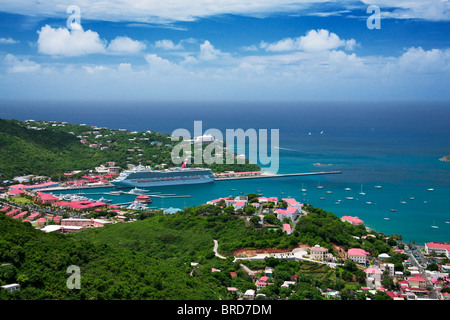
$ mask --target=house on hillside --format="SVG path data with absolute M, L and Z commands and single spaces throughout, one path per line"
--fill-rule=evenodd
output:
M 354 261 L 359 264 L 366 265 L 368 261 L 368 257 L 370 256 L 370 253 L 365 251 L 365 250 L 358 248 L 353 248 L 348 250 L 347 255 L 348 259 L 350 259 Z

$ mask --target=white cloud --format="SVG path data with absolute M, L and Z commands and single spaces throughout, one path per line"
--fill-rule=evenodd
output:
M 101 65 L 97 65 L 95 66 L 83 66 L 83 69 L 86 70 L 87 73 L 92 74 L 99 72 L 106 71 L 110 69 L 106 67 Z
M 191 21 L 201 18 L 225 14 L 232 14 L 250 16 L 269 16 L 276 13 L 291 13 L 299 15 L 308 15 L 312 14 L 321 16 L 338 15 L 353 10 L 364 10 L 370 5 L 378 5 L 382 10 L 384 16 L 399 19 L 409 18 L 414 19 L 439 20 L 450 21 L 450 2 L 446 0 L 367 0 L 355 1 L 351 0 L 333 1 L 333 11 L 329 12 L 329 5 L 321 12 L 321 5 L 327 2 L 323 0 L 215 0 L 198 0 L 194 1 L 178 0 L 165 1 L 155 0 L 140 1 L 130 0 L 115 0 L 95 2 L 88 0 L 79 0 L 75 2 L 81 9 L 82 19 L 106 21 L 124 21 L 138 23 L 164 23 L 170 25 L 171 22 L 180 21 Z M 33 16 L 59 18 L 65 14 L 68 6 L 74 4 L 72 0 L 37 1 L 21 0 L 2 0 L 2 12 Z
M 180 41 L 176 46 L 172 40 L 162 39 L 164 40 L 159 40 L 155 42 L 155 48 L 158 48 L 166 50 L 179 50 L 183 49 L 183 46 Z
M 382 15 L 381 17 L 397 19 L 420 19 L 432 21 L 450 21 L 450 1 L 446 0 L 398 0 L 394 1 L 390 0 L 360 0 L 367 6 L 372 5 L 376 5 L 380 7 Z M 384 8 L 393 8 L 390 10 L 384 10 Z
M 129 37 L 117 37 L 111 41 L 107 48 L 107 51 L 112 53 L 125 54 L 133 54 L 145 50 L 146 46 L 144 43 L 137 40 L 130 39 Z
M 400 68 L 409 72 L 414 73 L 419 73 L 423 74 L 432 73 L 448 72 L 450 69 L 450 49 L 444 50 L 437 49 L 433 49 L 426 51 L 419 47 L 418 48 L 412 47 L 407 50 L 399 59 L 398 64 Z
M 7 54 L 4 60 L 5 63 L 8 67 L 7 71 L 13 73 L 24 73 L 33 72 L 39 70 L 40 70 L 41 66 L 37 63 L 34 62 L 27 59 L 20 59 L 15 56 L 11 54 Z
M 19 43 L 19 41 L 17 40 L 15 40 L 9 37 L 7 38 L 0 38 L 0 44 L 14 44 Z
M 340 39 L 336 34 L 323 29 L 318 30 L 310 30 L 306 35 L 295 38 L 286 38 L 273 43 L 261 42 L 260 47 L 267 51 L 278 52 L 299 50 L 309 52 L 317 52 L 326 51 L 339 48 L 344 47 L 348 50 L 353 50 L 353 49 L 357 42 L 353 39 L 347 40 Z
M 48 25 L 46 25 L 39 30 L 38 46 L 39 52 L 50 55 L 61 56 L 67 56 L 69 57 L 100 53 L 105 53 L 105 42 L 101 40 L 97 32 L 94 32 L 90 30 L 84 31 L 78 28 L 75 28 L 70 31 L 66 28 L 59 28 L 55 29 Z
M 203 44 L 200 45 L 200 53 L 199 58 L 203 60 L 214 60 L 218 58 L 219 57 L 225 55 L 219 50 L 214 48 L 214 46 L 207 40 L 205 40 Z

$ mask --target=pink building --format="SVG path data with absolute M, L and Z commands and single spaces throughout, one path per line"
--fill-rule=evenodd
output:
M 69 226 L 90 227 L 102 227 L 107 224 L 111 224 L 112 222 L 99 219 L 93 219 L 95 218 L 87 219 L 80 219 L 71 218 L 67 219 L 62 219 L 61 221 L 61 225 L 64 226 Z
M 341 220 L 345 222 L 348 222 L 354 225 L 359 225 L 363 224 L 363 221 L 357 217 L 348 216 L 344 216 L 340 218 L 342 219 Z
M 351 248 L 353 249 L 349 249 L 347 254 L 348 258 L 360 264 L 366 265 L 368 258 L 370 255 L 370 253 L 365 251 L 365 250 L 358 248 Z
M 41 192 L 37 192 L 37 194 L 35 198 L 35 201 L 37 201 L 42 204 L 50 204 L 58 201 L 59 199 L 56 197 L 50 194 Z

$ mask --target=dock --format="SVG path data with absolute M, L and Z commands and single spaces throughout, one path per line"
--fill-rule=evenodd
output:
M 323 171 L 321 172 L 297 173 L 281 174 L 271 174 L 267 173 L 262 175 L 246 176 L 241 176 L 222 178 L 217 178 L 214 180 L 219 181 L 237 180 L 242 179 L 251 179 L 272 178 L 279 178 L 283 177 L 302 176 L 318 175 L 335 174 L 342 174 L 342 171 Z

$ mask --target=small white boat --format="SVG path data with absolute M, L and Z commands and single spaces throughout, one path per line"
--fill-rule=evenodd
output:
M 397 209 L 390 209 L 391 212 L 397 212 Z
M 391 218 L 384 218 L 384 220 L 389 220 Z
M 141 194 L 146 192 L 147 191 L 142 189 L 136 188 L 135 188 L 130 191 L 128 192 L 131 194 Z
M 353 197 L 346 197 L 347 200 L 353 200 L 355 198 Z
M 347 191 L 351 191 L 351 188 L 348 187 L 344 189 Z
M 320 200 L 325 200 L 325 197 L 320 197 Z
M 435 220 L 433 220 L 433 225 L 430 227 L 436 229 L 439 227 L 435 225 Z
M 434 189 L 432 188 L 428 188 L 427 191 L 434 191 Z
M 378 189 L 382 188 L 383 187 L 379 185 L 375 185 L 377 186 L 373 186 Z
M 335 203 L 336 205 L 340 205 L 342 203 L 340 201 L 336 201 Z
M 331 191 L 326 191 L 326 193 L 331 194 L 333 192 Z
M 361 184 L 360 194 L 359 192 L 360 195 L 364 195 L 367 194 L 363 192 L 363 185 Z
M 306 192 L 307 191 L 306 187 L 305 189 L 303 183 L 302 186 L 301 192 L 302 190 L 302 192 Z
M 406 201 L 402 201 L 399 203 L 403 204 L 406 204 Z
M 365 202 L 367 203 L 365 204 L 372 205 L 372 202 L 368 201 L 369 202 Z

